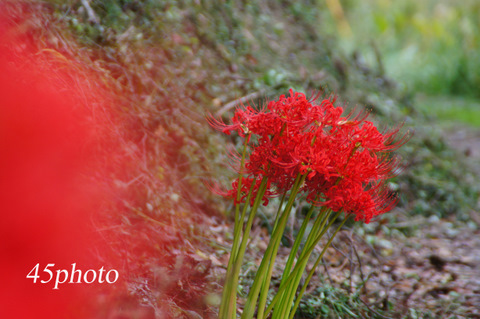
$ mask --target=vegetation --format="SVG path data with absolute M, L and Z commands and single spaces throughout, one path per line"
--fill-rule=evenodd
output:
M 90 96 L 86 104 L 105 116 L 106 133 L 98 156 L 104 156 L 111 171 L 103 182 L 116 189 L 120 198 L 108 208 L 100 222 L 105 227 L 104 237 L 114 255 L 120 255 L 125 264 L 126 283 L 103 305 L 106 309 L 126 298 L 133 313 L 139 303 L 148 307 L 150 315 L 184 318 L 214 318 L 217 310 L 222 274 L 211 269 L 227 262 L 222 259 L 231 244 L 233 230 L 216 230 L 232 209 L 228 203 L 210 193 L 204 182 L 222 177 L 227 185 L 230 177 L 223 150 L 230 144 L 240 147 L 240 139 L 212 134 L 204 115 L 210 113 L 228 118 L 237 103 L 251 101 L 260 105 L 265 98 L 276 97 L 291 88 L 306 93 L 316 90 L 339 94 L 348 108 L 368 108 L 378 124 L 393 125 L 404 123 L 403 130 L 416 133 L 400 153 L 403 159 L 403 173 L 389 185 L 402 196 L 398 212 L 389 219 L 397 224 L 417 215 L 468 219 L 470 211 L 477 208 L 479 192 L 475 179 L 463 157 L 449 147 L 438 128 L 431 124 L 431 117 L 452 118 L 478 126 L 478 88 L 480 84 L 480 31 L 475 19 L 480 15 L 480 4 L 473 0 L 457 6 L 449 1 L 332 1 L 198 1 L 110 0 L 104 1 L 50 0 L 45 2 L 29 1 L 5 1 L 1 4 L 11 12 L 12 24 L 24 20 L 22 32 L 34 35 L 39 50 L 48 48 L 55 58 L 70 60 L 73 66 L 95 73 L 100 86 L 111 96 L 110 107 L 96 105 Z M 387 305 L 380 310 L 361 301 L 358 295 L 348 295 L 342 288 L 324 287 L 309 293 L 299 306 L 299 319 L 334 316 L 369 317 L 391 315 L 397 308 Z M 241 271 L 245 291 L 253 271 L 248 266 Z M 437 94 L 459 96 L 440 101 Z M 266 210 L 258 213 L 268 220 L 272 213 Z M 419 91 L 426 94 L 426 99 L 414 98 Z M 256 256 L 246 256 L 252 266 Z
M 429 114 L 433 112 L 437 119 L 447 127 L 458 123 L 473 127 L 480 127 L 480 105 L 477 99 L 463 96 L 443 96 L 419 95 L 417 98 L 418 109 L 427 117 L 431 117 Z
M 385 69 L 388 74 L 405 83 L 410 90 L 432 94 L 455 95 L 467 95 L 479 97 L 480 69 L 478 56 L 480 47 L 479 26 L 477 22 L 480 11 L 480 6 L 478 2 L 473 0 L 464 1 L 461 5 L 453 1 L 446 0 L 436 1 L 431 0 L 423 1 L 401 1 L 370 0 L 359 3 L 352 1 L 344 1 L 344 7 L 346 19 L 350 24 L 352 30 L 348 39 L 344 37 L 342 41 L 351 43 L 350 48 L 362 48 L 368 41 L 372 41 L 379 51 L 385 62 Z M 369 54 L 363 49 L 367 59 L 373 62 L 376 57 L 370 52 Z

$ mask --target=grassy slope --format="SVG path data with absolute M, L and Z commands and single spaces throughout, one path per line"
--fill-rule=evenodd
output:
M 419 95 L 417 98 L 417 104 L 420 110 L 426 114 L 432 113 L 442 122 L 448 125 L 456 124 L 465 125 L 476 128 L 480 127 L 480 103 L 477 99 L 473 98 L 458 96 L 441 96 Z

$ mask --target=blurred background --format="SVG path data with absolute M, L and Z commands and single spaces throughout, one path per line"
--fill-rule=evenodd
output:
M 404 85 L 407 90 L 417 93 L 417 107 L 427 113 L 437 116 L 440 121 L 456 121 L 478 127 L 480 118 L 478 100 L 480 92 L 479 74 L 480 66 L 479 31 L 480 2 L 476 1 L 465 1 L 460 4 L 453 1 L 380 1 L 358 2 L 352 1 L 326 1 L 332 14 L 325 15 L 325 19 L 329 21 L 329 31 L 340 37 L 340 46 L 348 52 L 359 50 L 371 66 L 378 62 L 376 53 L 377 49 L 383 60 L 385 72 L 391 77 Z
M 480 1 L 311 0 L 228 1 L 208 0 L 159 1 L 155 0 L 1 0 L 0 45 L 10 72 L 23 76 L 27 58 L 42 76 L 53 80 L 53 91 L 68 92 L 75 103 L 64 102 L 61 107 L 81 109 L 79 123 L 90 131 L 77 144 L 95 159 L 95 165 L 85 165 L 78 174 L 96 182 L 103 201 L 96 202 L 93 217 L 84 218 L 97 240 L 91 251 L 95 262 L 118 269 L 122 280 L 112 287 L 87 293 L 95 310 L 90 318 L 215 318 L 232 239 L 231 203 L 211 193 L 206 185 L 215 180 L 229 186 L 233 174 L 229 169 L 227 153 L 242 142 L 234 136 L 222 136 L 209 127 L 204 117 L 210 113 L 229 121 L 238 103 L 261 105 L 267 99 L 276 99 L 291 88 L 310 94 L 317 91 L 338 95 L 338 105 L 371 111 L 372 120 L 382 128 L 399 127 L 413 137 L 399 152 L 404 170 L 388 185 L 400 198 L 398 208 L 369 225 L 349 223 L 339 235 L 302 302 L 296 318 L 478 318 L 480 263 L 479 214 L 480 134 Z M 263 253 L 274 212 L 264 208 L 255 224 L 239 295 L 245 295 Z M 25 267 L 25 275 L 37 261 L 30 255 L 17 256 L 18 252 L 1 258 L 17 261 L 8 268 Z M 288 233 L 295 234 L 305 205 L 299 202 Z M 26 216 L 15 214 L 17 240 L 23 234 L 22 223 Z M 77 306 L 73 305 L 62 307 L 58 319 Z M 52 294 L 48 308 L 53 309 L 57 299 Z M 42 211 L 28 211 L 35 216 L 42 216 Z M 65 147 L 51 142 L 48 147 Z M 33 186 L 27 176 L 24 183 Z M 18 280 L 24 281 L 22 269 Z

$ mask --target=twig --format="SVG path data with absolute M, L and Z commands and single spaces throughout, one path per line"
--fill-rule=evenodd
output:
M 334 286 L 334 284 L 329 272 L 328 268 L 325 261 L 323 257 L 322 258 L 322 263 L 324 267 L 326 273 L 331 285 Z
M 261 96 L 265 93 L 265 90 L 259 90 L 261 91 L 254 92 L 247 95 L 227 103 L 219 110 L 214 114 L 218 117 L 220 117 L 224 113 L 234 107 L 242 104 L 249 101 L 250 100 L 255 99 Z
M 357 298 L 366 306 L 368 310 L 380 317 L 382 318 L 389 319 L 393 319 L 390 317 L 388 317 L 381 314 L 371 308 L 370 305 L 367 304 L 364 300 L 359 297 Z
M 365 295 L 367 295 L 367 289 L 366 285 L 367 283 L 365 280 L 364 274 L 363 273 L 361 260 L 359 255 L 356 249 L 356 247 L 353 241 L 352 234 L 353 236 L 353 229 L 348 238 L 350 241 L 352 245 L 352 247 L 359 264 L 359 270 L 361 279 L 364 283 L 362 287 Z
M 85 7 L 88 17 L 90 22 L 92 22 L 96 24 L 99 24 L 100 22 L 94 11 L 91 7 L 88 0 L 81 0 L 82 5 Z
M 424 217 L 420 217 L 418 218 L 417 218 L 403 222 L 401 222 L 389 224 L 389 228 L 391 229 L 402 228 L 415 227 L 413 226 L 421 224 L 425 222 L 425 218 Z
M 382 262 L 383 262 L 383 257 L 378 254 L 373 246 L 365 240 L 366 239 L 353 232 L 351 233 L 353 234 L 358 238 L 369 248 L 370 248 L 371 252 L 372 252 L 374 257 L 378 260 Z
M 355 264 L 353 261 L 353 249 L 352 247 L 350 250 L 350 257 L 349 255 L 350 263 L 350 267 L 349 284 L 350 284 L 349 291 L 350 295 L 353 291 L 353 274 L 355 270 Z M 353 243 L 352 242 L 352 246 L 353 248 Z
M 144 213 L 138 209 L 130 205 L 128 202 L 124 201 L 124 205 L 138 215 L 143 218 L 155 224 L 165 227 L 170 227 L 170 226 L 149 216 Z

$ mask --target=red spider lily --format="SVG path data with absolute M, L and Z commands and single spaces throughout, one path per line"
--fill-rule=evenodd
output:
M 343 210 L 347 214 L 355 214 L 355 221 L 363 220 L 367 223 L 369 223 L 373 217 L 384 213 L 392 209 L 396 203 L 397 199 L 383 184 L 363 186 L 359 183 L 352 183 L 346 180 L 328 189 L 324 194 L 325 200 L 322 205 L 326 206 L 335 211 Z
M 268 181 L 267 190 L 264 196 L 264 203 L 268 202 L 267 198 L 284 193 L 291 189 L 298 174 L 307 176 L 301 190 L 309 202 L 328 207 L 335 211 L 342 210 L 348 214 L 355 214 L 357 220 L 364 220 L 367 224 L 372 217 L 383 213 L 392 208 L 395 200 L 383 185 L 398 169 L 398 160 L 390 154 L 408 140 L 408 135 L 398 137 L 399 128 L 389 131 L 380 132 L 371 121 L 367 121 L 368 113 L 362 111 L 354 116 L 353 112 L 343 116 L 343 108 L 334 105 L 335 99 L 324 99 L 318 104 L 314 103 L 318 95 L 308 99 L 304 94 L 290 90 L 290 96 L 281 95 L 277 101 L 271 101 L 258 110 L 249 105 L 237 108 L 230 125 L 210 117 L 209 122 L 212 127 L 227 134 L 234 131 L 242 137 L 248 136 L 248 150 L 242 174 L 247 175 L 242 185 L 240 202 L 244 202 L 250 186 L 255 179 L 258 188 L 260 179 L 266 177 Z M 230 198 L 237 198 L 238 180 L 233 182 L 231 191 L 221 193 Z
M 217 187 L 213 190 L 235 202 L 235 219 L 234 240 L 227 270 L 226 282 L 218 317 L 232 319 L 236 317 L 236 294 L 241 265 L 254 218 L 261 200 L 265 206 L 269 198 L 283 194 L 282 202 L 287 198 L 285 206 L 280 205 L 269 243 L 258 269 L 243 310 L 242 319 L 252 319 L 255 315 L 255 309 L 258 300 L 258 318 L 266 318 L 275 305 L 272 318 L 292 318 L 313 272 L 335 235 L 349 218 L 344 218 L 318 257 L 314 267 L 310 272 L 292 308 L 293 303 L 300 280 L 314 247 L 339 215 L 354 215 L 355 220 L 369 223 L 373 218 L 390 210 L 396 203 L 396 197 L 385 184 L 398 170 L 399 162 L 392 152 L 409 140 L 407 135 L 398 137 L 399 129 L 380 132 L 374 124 L 367 120 L 368 112 L 343 114 L 343 108 L 334 105 L 336 98 L 324 99 L 317 105 L 318 94 L 308 100 L 304 94 L 291 91 L 289 96 L 281 95 L 277 101 L 270 101 L 257 110 L 251 106 L 242 106 L 237 109 L 229 126 L 220 120 L 210 118 L 209 123 L 216 129 L 228 134 L 235 132 L 245 140 L 242 155 L 230 153 L 232 166 L 240 175 L 233 181 L 231 190 L 222 191 Z M 277 294 L 267 308 L 266 305 L 272 271 L 281 238 L 284 233 L 286 224 L 297 195 L 305 197 L 312 206 L 304 220 L 290 252 Z M 311 217 L 315 206 L 322 206 L 321 213 L 317 215 L 311 231 L 306 238 L 299 260 L 293 262 L 298 255 L 305 228 Z M 246 224 L 244 223 L 248 204 L 251 208 Z M 240 203 L 247 203 L 240 214 Z M 336 212 L 333 216 L 329 215 L 332 211 Z

